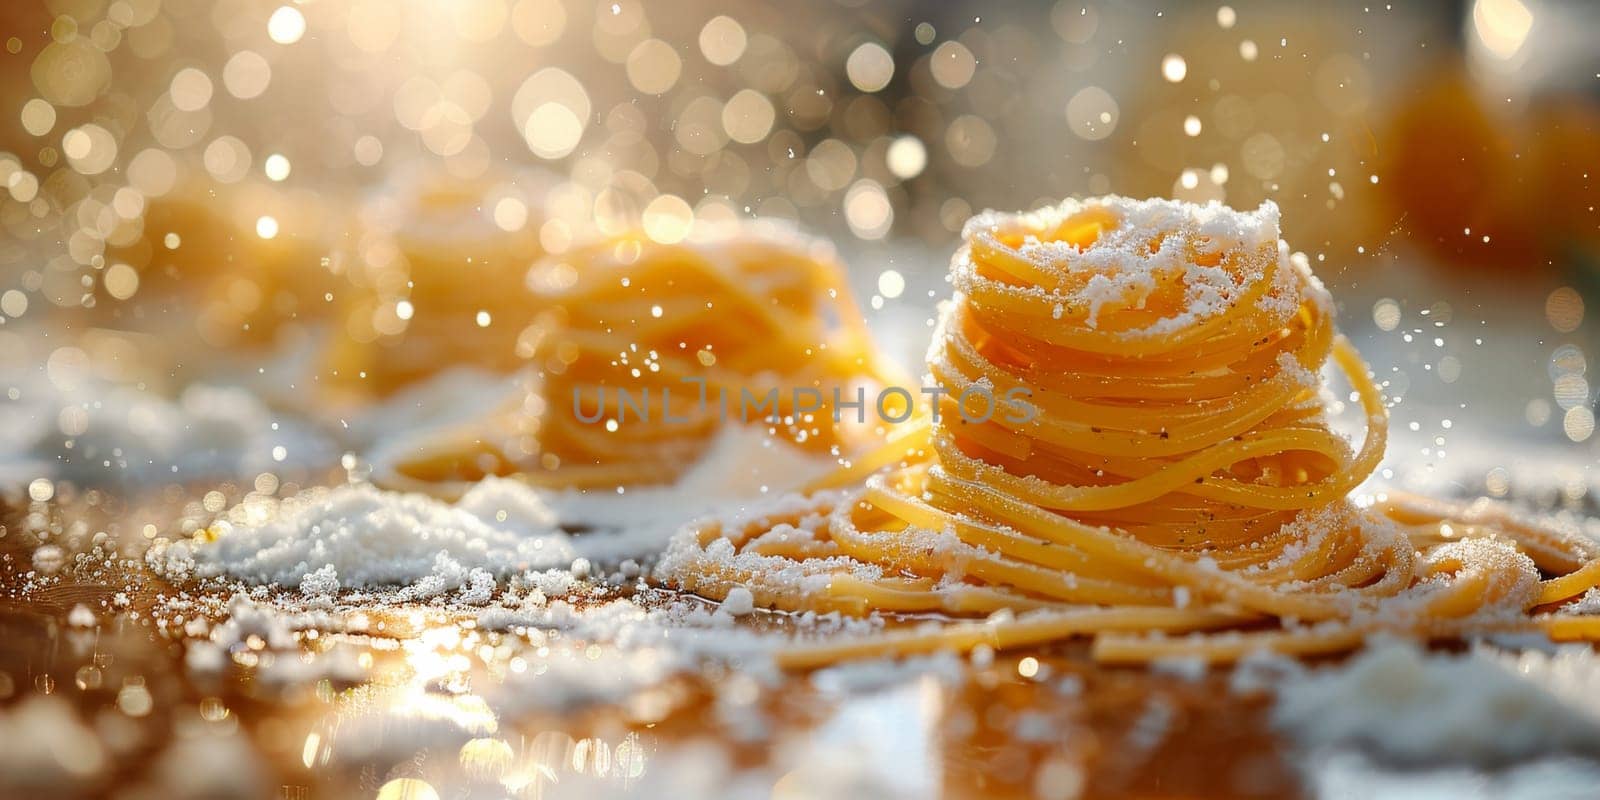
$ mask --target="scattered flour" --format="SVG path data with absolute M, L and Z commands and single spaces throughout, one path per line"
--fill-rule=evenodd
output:
M 1179 657 L 1159 658 L 1149 666 L 1153 674 L 1170 676 L 1185 682 L 1198 682 L 1206 676 L 1208 669 L 1207 663 L 1197 656 L 1185 657 Z
M 1417 800 L 1421 798 L 1449 798 L 1453 800 L 1585 800 L 1595 797 L 1595 787 L 1600 785 L 1600 768 L 1593 761 L 1571 757 L 1548 757 L 1487 772 L 1469 765 L 1388 765 L 1359 753 L 1340 752 L 1308 764 L 1307 795 L 1320 798 L 1361 798 L 1365 800 Z
M 1290 682 L 1302 678 L 1307 669 L 1304 663 L 1294 657 L 1266 650 L 1259 650 L 1247 655 L 1236 664 L 1229 678 L 1229 690 L 1238 695 L 1253 695 L 1269 693 Z
M 520 399 L 518 380 L 474 367 L 457 366 L 433 375 L 351 415 L 343 424 L 349 443 L 369 453 L 369 460 L 376 461 L 384 457 L 383 451 L 398 444 L 412 435 L 446 428 L 484 418 L 499 408 Z
M 1588 647 L 1560 647 L 1549 653 L 1534 651 L 1512 653 L 1481 645 L 1464 655 L 1428 653 L 1409 643 L 1385 642 L 1336 667 L 1285 675 L 1272 716 L 1274 723 L 1312 750 L 1354 745 L 1366 746 L 1387 759 L 1411 763 L 1453 761 L 1500 763 L 1561 752 L 1594 754 L 1600 750 L 1600 658 Z
M 533 614 L 527 621 L 537 622 L 532 640 L 545 646 L 537 671 L 510 674 L 494 693 L 495 706 L 519 713 L 533 711 L 568 711 L 594 704 L 621 702 L 639 692 L 658 687 L 674 676 L 696 672 L 706 657 L 739 659 L 770 679 L 777 675 L 767 655 L 779 646 L 780 639 L 717 625 L 710 613 L 685 614 L 681 608 L 648 610 L 625 600 L 617 600 L 581 610 L 560 601 L 552 602 L 544 615 Z M 559 638 L 542 632 L 548 629 L 560 630 Z
M 609 561 L 658 553 L 682 524 L 704 515 L 732 513 L 781 495 L 836 467 L 833 461 L 810 455 L 752 426 L 729 425 L 717 435 L 706 454 L 672 486 L 631 488 L 619 493 L 614 489 L 602 490 L 541 492 L 539 496 L 561 524 L 593 529 L 588 535 L 575 537 L 574 546 L 590 559 Z
M 950 650 L 926 655 L 918 655 L 901 658 L 888 658 L 851 661 L 819 669 L 810 675 L 810 684 L 826 694 L 836 695 L 880 691 L 913 682 L 924 676 L 931 676 L 947 686 L 957 686 L 967 679 L 967 669 L 961 657 Z
M 199 607 L 192 602 L 170 598 L 164 601 L 165 612 L 177 617 L 189 614 L 180 629 L 161 620 L 161 627 L 182 639 L 185 647 L 185 666 L 192 678 L 203 681 L 222 677 L 239 656 L 254 669 L 255 678 L 268 687 L 289 687 L 309 684 L 322 679 L 354 683 L 367 677 L 367 671 L 350 645 L 339 645 L 315 654 L 302 651 L 297 633 L 314 630 L 318 636 L 362 628 L 353 618 L 315 610 L 285 610 L 239 593 L 227 600 L 221 607 L 208 609 L 223 616 L 213 625 L 197 612 L 219 601 L 209 601 Z
M 1565 606 L 1563 610 L 1568 613 L 1588 615 L 1600 614 L 1600 588 L 1591 588 L 1580 597 L 1577 601 Z
M 716 740 L 642 740 L 634 735 L 587 740 L 609 755 L 611 770 L 569 769 L 571 758 L 558 758 L 541 771 L 550 778 L 540 785 L 540 797 L 771 797 L 793 789 L 805 796 L 868 797 L 928 797 L 938 768 L 941 717 L 938 682 L 961 679 L 960 659 L 949 654 L 879 665 L 867 683 L 850 679 L 828 691 L 820 724 L 792 732 L 772 725 L 762 695 L 786 689 L 747 668 L 758 654 L 750 647 L 771 647 L 786 640 L 719 624 L 712 613 L 679 603 L 648 611 L 620 601 L 582 610 L 551 602 L 549 619 L 566 621 L 564 630 L 527 630 L 525 646 L 539 649 L 538 669 L 510 670 L 500 679 L 473 683 L 472 713 L 424 714 L 448 701 L 434 693 L 401 694 L 398 701 L 354 709 L 324 724 L 334 761 L 343 764 L 369 763 L 378 752 L 391 762 L 409 760 L 422 745 L 460 751 L 464 774 L 435 771 L 428 779 L 445 797 L 468 796 L 484 777 L 472 774 L 466 754 L 482 750 L 511 754 L 482 730 L 483 723 L 527 713 L 571 712 L 590 702 L 621 703 L 636 720 L 654 719 L 671 711 L 677 693 L 666 686 L 686 663 L 680 651 L 718 653 L 732 669 L 714 673 L 712 706 L 695 735 L 716 735 Z M 744 768 L 731 761 L 728 741 L 758 743 L 771 754 L 771 763 Z M 627 646 L 590 646 L 583 638 L 607 630 Z M 447 770 L 456 759 L 445 759 L 436 770 Z
M 10 383 L 15 398 L 0 397 L 0 427 L 8 430 L 0 456 L 0 473 L 22 475 L 29 471 L 86 486 L 128 486 L 227 478 L 248 479 L 260 473 L 320 468 L 334 463 L 338 454 L 329 439 L 303 423 L 277 415 L 243 387 L 192 384 L 173 400 L 135 386 L 121 385 L 88 376 L 46 378 L 24 375 Z
M 554 569 L 589 571 L 591 562 L 614 563 L 630 558 L 656 556 L 680 525 L 704 514 L 735 512 L 827 469 L 830 464 L 773 441 L 757 429 L 733 428 L 720 435 L 707 455 L 674 486 L 608 492 L 548 491 L 510 479 L 490 478 L 477 483 L 454 505 L 419 494 L 383 491 L 364 483 L 310 490 L 259 514 L 260 522 L 214 524 L 215 541 L 183 541 L 151 547 L 146 561 L 168 577 L 230 577 L 251 584 L 298 588 L 306 597 L 332 596 L 345 589 L 407 586 L 402 600 L 421 600 L 460 590 L 462 602 L 486 603 L 492 598 L 497 579 L 525 572 Z M 583 528 L 585 533 L 569 534 L 567 528 Z
M 249 583 L 301 588 L 308 595 L 332 593 L 340 588 L 411 585 L 411 599 L 420 599 L 463 588 L 481 595 L 485 579 L 492 585 L 493 575 L 570 565 L 576 557 L 568 535 L 554 526 L 554 519 L 521 484 L 492 478 L 479 484 L 454 505 L 418 495 L 382 491 L 368 485 L 351 485 L 310 491 L 281 503 L 275 516 L 257 525 L 224 528 L 213 542 L 196 542 L 191 553 L 200 577 L 230 576 Z
M 717 537 L 703 547 L 693 530 L 683 530 L 674 537 L 655 566 L 654 577 L 677 588 L 710 596 L 724 596 L 741 589 L 751 592 L 754 602 L 765 605 L 778 596 L 819 591 L 845 572 L 867 581 L 882 577 L 882 567 L 837 555 L 799 560 L 761 552 L 760 543 L 809 544 L 819 541 L 828 524 L 827 515 L 816 511 L 817 504 L 838 503 L 844 495 L 838 492 L 822 492 L 805 499 L 797 495 L 763 499 L 718 518 L 726 531 L 755 525 L 767 531 L 739 548 L 727 537 Z M 943 546 L 936 534 L 909 528 L 902 535 L 922 539 L 928 547 L 937 548 Z M 775 521 L 798 515 L 793 523 Z

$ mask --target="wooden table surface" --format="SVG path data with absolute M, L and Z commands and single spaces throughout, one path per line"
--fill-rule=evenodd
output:
M 1267 700 L 1230 691 L 1227 671 L 1194 678 L 1093 665 L 1081 644 L 958 662 L 957 674 L 933 679 L 904 668 L 841 690 L 802 673 L 743 680 L 737 667 L 712 666 L 616 696 L 575 703 L 510 703 L 500 682 L 511 659 L 538 673 L 546 639 L 540 633 L 475 631 L 471 619 L 438 607 L 366 608 L 341 604 L 323 613 L 380 615 L 396 622 L 379 634 L 300 631 L 287 656 L 315 660 L 333 648 L 358 654 L 362 675 L 285 680 L 252 664 L 272 647 L 253 640 L 237 646 L 221 674 L 197 674 L 185 664 L 185 636 L 174 601 L 185 591 L 211 614 L 226 603 L 225 591 L 171 586 L 150 573 L 139 559 L 147 524 L 172 524 L 184 495 L 172 492 L 128 504 L 104 493 L 77 493 L 42 504 L 10 497 L 0 524 L 0 708 L 12 712 L 39 695 L 52 695 L 106 740 L 104 767 L 86 778 L 26 791 L 28 797 L 258 797 L 294 800 L 359 797 L 529 797 L 739 793 L 755 796 L 1136 797 L 1294 797 L 1304 791 L 1288 750 L 1267 724 Z M 41 540 L 64 548 L 65 564 L 51 576 L 36 570 L 33 555 Z M 430 673 L 419 688 L 418 659 L 457 658 L 443 676 Z M 229 763 L 208 763 L 190 744 L 216 740 Z M 72 625 L 68 616 L 80 604 L 95 612 L 93 625 Z M 226 792 L 195 793 L 213 772 Z M 713 776 L 710 786 L 683 786 L 684 774 Z M 1019 660 L 1031 654 L 1039 665 L 1030 677 L 1019 674 Z M 782 628 L 785 620 L 757 615 L 756 625 Z

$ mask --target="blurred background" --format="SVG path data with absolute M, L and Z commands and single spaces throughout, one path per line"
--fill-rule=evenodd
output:
M 918 362 L 962 221 L 981 208 L 1020 209 L 1103 192 L 1281 206 L 1289 244 L 1304 253 L 1341 303 L 1341 320 L 1395 399 L 1396 459 L 1425 466 L 1467 458 L 1495 494 L 1515 441 L 1581 491 L 1599 445 L 1586 359 L 1600 353 L 1587 309 L 1600 292 L 1600 48 L 1600 5 L 1572 0 L 1359 3 L 809 2 L 639 2 L 635 0 L 13 0 L 0 6 L 0 414 L 0 447 L 44 456 L 84 440 L 110 396 L 73 397 L 69 386 L 123 387 L 238 426 L 239 397 L 185 393 L 200 381 L 238 388 L 273 409 L 400 391 L 418 370 L 384 365 L 442 338 L 466 343 L 420 371 L 466 362 L 494 370 L 515 367 L 525 264 L 596 234 L 635 228 L 666 242 L 752 216 L 787 218 L 837 243 L 880 341 L 905 363 Z M 287 446 L 275 417 L 258 459 L 267 466 L 320 450 Z M 454 255 L 425 267 L 417 249 Z

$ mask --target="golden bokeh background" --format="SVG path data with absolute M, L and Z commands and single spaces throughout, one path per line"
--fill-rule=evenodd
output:
M 1505 294 L 1480 312 L 1486 325 L 1508 305 L 1585 353 L 1582 307 L 1596 285 L 1600 154 L 1600 60 L 1588 39 L 1600 11 L 1584 3 L 1529 0 L 1388 4 L 978 3 L 855 2 L 658 4 L 619 0 L 17 0 L 0 9 L 0 334 L 35 363 L 50 352 L 16 338 L 28 324 L 114 332 L 109 346 L 167 353 L 165 372 L 183 351 L 317 351 L 319 384 L 347 394 L 381 394 L 452 362 L 515 368 L 529 262 L 634 227 L 666 243 L 755 216 L 784 218 L 838 241 L 875 313 L 903 296 L 922 314 L 963 221 L 981 207 L 1020 208 L 1081 194 L 1163 195 L 1249 207 L 1269 198 L 1283 206 L 1286 235 L 1341 297 L 1358 304 L 1345 327 L 1400 331 L 1459 312 L 1463 290 Z M 1405 308 L 1406 323 L 1383 324 L 1384 300 Z

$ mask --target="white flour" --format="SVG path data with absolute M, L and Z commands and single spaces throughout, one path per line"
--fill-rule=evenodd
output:
M 570 565 L 576 557 L 568 535 L 555 527 L 549 511 L 522 485 L 498 479 L 481 483 L 454 505 L 416 494 L 386 492 L 364 484 L 313 490 L 281 503 L 273 517 L 257 525 L 221 530 L 215 541 L 198 543 L 192 551 L 201 577 L 229 576 L 249 583 L 308 588 L 310 593 L 330 593 L 338 588 L 411 585 L 416 600 L 469 586 L 475 569 L 503 573 Z
M 151 549 L 150 560 L 163 574 L 234 578 L 250 584 L 296 587 L 309 596 L 332 595 L 343 589 L 406 586 L 405 600 L 424 599 L 458 591 L 466 601 L 488 602 L 498 578 L 594 561 L 609 563 L 658 554 L 677 527 L 703 514 L 736 512 L 752 501 L 775 494 L 829 468 L 830 464 L 773 441 L 757 429 L 732 427 L 719 436 L 708 454 L 673 486 L 617 491 L 548 491 L 510 479 L 486 478 L 454 504 L 412 493 L 386 492 L 365 484 L 310 490 L 260 514 L 260 522 L 215 526 L 216 541 L 181 542 Z M 583 528 L 584 533 L 570 534 L 563 528 Z
M 1310 749 L 1363 745 L 1390 760 L 1419 763 L 1454 761 L 1497 763 L 1564 752 L 1594 754 L 1600 750 L 1600 657 L 1586 646 L 1561 647 L 1550 651 L 1509 652 L 1482 645 L 1465 654 L 1428 653 L 1408 643 L 1388 642 L 1371 648 L 1343 665 L 1319 670 L 1293 671 L 1277 686 L 1277 703 L 1272 713 L 1274 723 Z
M 9 431 L 0 461 L 5 474 L 66 480 L 85 486 L 134 486 L 203 480 L 250 479 L 261 473 L 318 468 L 335 463 L 338 452 L 329 440 L 304 423 L 275 414 L 245 388 L 192 384 L 172 400 L 135 386 L 114 384 L 95 378 L 49 380 L 26 375 L 0 388 L 0 426 Z

